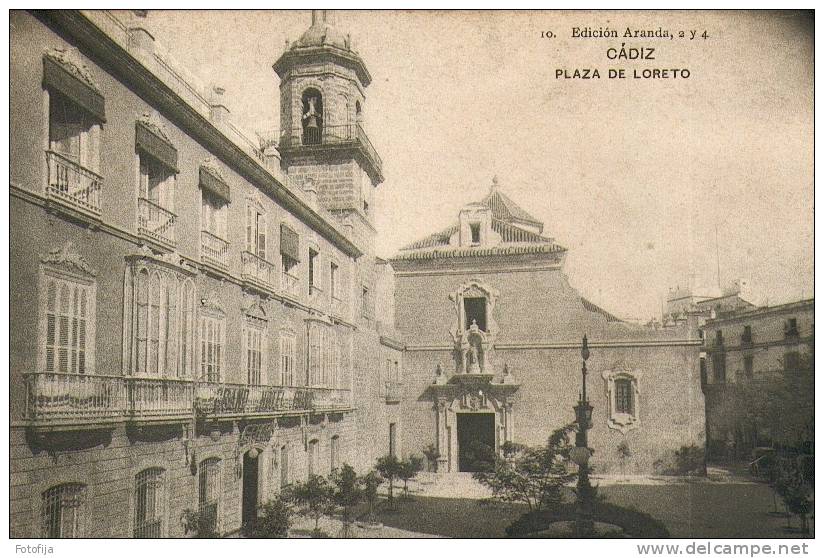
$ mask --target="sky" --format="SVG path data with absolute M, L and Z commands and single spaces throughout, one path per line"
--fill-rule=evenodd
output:
M 582 295 L 623 318 L 645 320 L 660 314 L 668 288 L 690 284 L 706 285 L 727 284 L 740 277 L 749 280 L 756 303 L 776 304 L 813 296 L 813 30 L 808 19 L 799 14 L 760 12 L 524 12 L 340 11 L 335 14 L 337 26 L 351 34 L 353 44 L 373 76 L 364 107 L 367 132 L 384 162 L 385 181 L 376 191 L 377 254 L 389 257 L 403 245 L 451 225 L 462 206 L 485 196 L 496 174 L 502 191 L 545 224 L 545 232 L 568 250 L 564 271 Z M 203 81 L 225 87 L 233 121 L 250 133 L 276 129 L 279 122 L 279 80 L 272 67 L 288 40 L 296 40 L 310 25 L 309 11 L 151 11 L 145 20 L 159 43 Z M 697 30 L 696 39 L 571 38 L 573 27 L 678 31 Z M 632 79 L 632 72 L 656 68 L 689 69 L 689 79 Z M 653 60 L 608 59 L 608 48 L 654 48 Z M 599 69 L 600 79 L 557 79 L 556 70 Z M 628 79 L 607 79 L 608 68 L 625 68 Z

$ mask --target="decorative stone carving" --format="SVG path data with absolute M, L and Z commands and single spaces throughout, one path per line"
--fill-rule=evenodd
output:
M 85 258 L 74 251 L 74 246 L 71 241 L 67 241 L 62 247 L 52 249 L 45 255 L 41 255 L 40 259 L 42 263 L 65 268 L 73 272 L 80 272 L 93 277 L 97 275 L 97 271 L 91 266 Z
M 210 157 L 201 162 L 200 168 L 207 172 L 220 181 L 224 183 L 228 183 L 218 162 L 214 157 Z
M 618 361 L 609 369 L 602 371 L 601 375 L 605 382 L 605 387 L 609 404 L 607 421 L 610 428 L 617 430 L 624 434 L 640 426 L 640 397 L 639 382 L 642 376 L 641 371 L 630 368 L 624 361 Z M 631 413 L 619 412 L 616 405 L 616 384 L 617 380 L 626 380 L 631 383 Z
M 444 385 L 447 381 L 447 379 L 440 364 L 438 364 L 436 368 L 435 374 L 435 378 L 432 384 L 440 385 Z
M 211 289 L 201 300 L 201 305 L 203 309 L 222 315 L 226 315 L 218 293 Z
M 138 121 L 156 135 L 171 145 L 171 142 L 167 133 L 165 126 L 160 119 L 159 113 L 155 110 L 150 112 L 144 113 L 138 118 Z
M 99 93 L 100 89 L 93 77 L 92 73 L 80 56 L 78 49 L 74 48 L 63 49 L 62 47 L 45 50 L 44 55 L 55 62 L 72 75 L 80 80 Z
M 493 344 L 497 331 L 497 325 L 494 319 L 494 311 L 499 292 L 495 289 L 475 280 L 462 285 L 459 289 L 449 296 L 454 305 L 456 321 L 450 333 L 453 342 L 457 374 L 488 374 L 493 373 Z M 486 329 L 482 330 L 475 321 L 467 327 L 464 306 L 464 298 L 483 298 L 486 302 L 485 314 L 486 320 Z

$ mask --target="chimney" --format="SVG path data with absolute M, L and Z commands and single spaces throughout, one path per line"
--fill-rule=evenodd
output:
M 221 124 L 227 122 L 229 114 L 229 110 L 226 103 L 225 93 L 225 89 L 217 85 L 213 85 L 211 88 L 209 101 L 210 105 L 210 119 L 216 124 Z

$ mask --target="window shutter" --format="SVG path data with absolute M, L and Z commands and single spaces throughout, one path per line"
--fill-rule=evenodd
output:
M 291 228 L 285 224 L 281 224 L 280 231 L 280 253 L 290 258 L 296 262 L 300 262 L 299 241 L 299 235 Z

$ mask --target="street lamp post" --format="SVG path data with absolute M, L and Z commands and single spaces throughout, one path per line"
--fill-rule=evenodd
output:
M 587 371 L 586 362 L 590 356 L 586 334 L 583 336 L 581 353 L 582 359 L 582 389 L 579 396 L 578 404 L 574 407 L 578 429 L 576 433 L 576 446 L 571 452 L 571 457 L 578 466 L 578 476 L 576 493 L 578 512 L 575 527 L 577 537 L 587 537 L 593 532 L 592 509 L 592 487 L 589 481 L 589 473 L 588 462 L 592 452 L 588 447 L 587 431 L 591 426 L 591 420 L 593 408 L 589 403 L 586 391 L 586 381 Z

